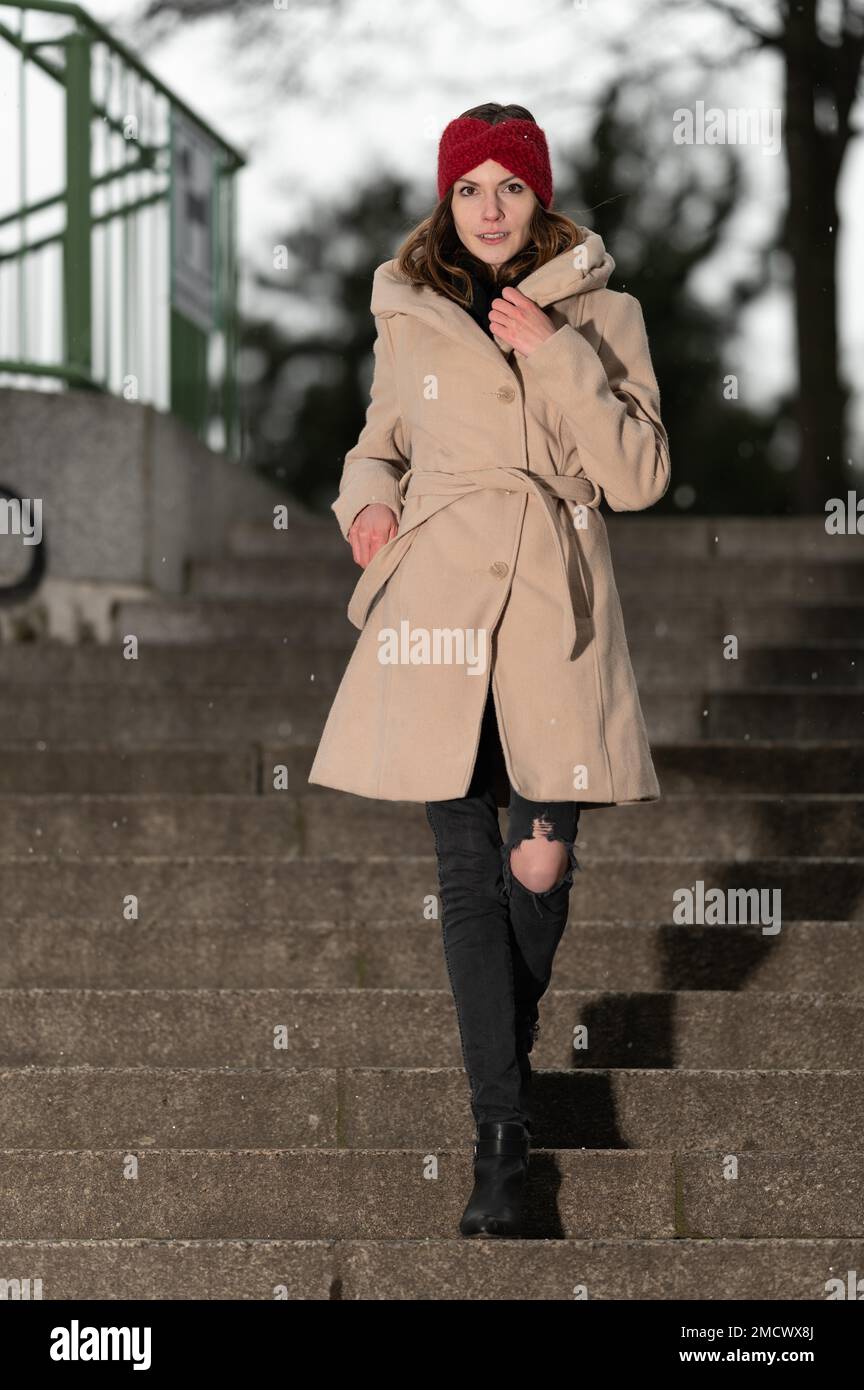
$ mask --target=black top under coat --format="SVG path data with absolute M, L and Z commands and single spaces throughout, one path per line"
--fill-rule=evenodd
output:
M 488 317 L 493 299 L 503 297 L 501 291 L 505 283 L 516 285 L 530 273 L 531 267 L 526 267 L 511 280 L 500 283 L 493 283 L 484 271 L 483 264 L 467 252 L 453 257 L 453 262 L 470 275 L 473 294 L 473 303 L 469 306 L 462 306 L 487 334 L 492 338 L 492 332 Z

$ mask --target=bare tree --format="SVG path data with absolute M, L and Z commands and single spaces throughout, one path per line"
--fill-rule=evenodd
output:
M 788 204 L 778 243 L 788 254 L 792 265 L 798 383 L 795 412 L 799 435 L 798 503 L 802 511 L 823 511 L 827 497 L 844 493 L 848 486 L 846 413 L 850 392 L 841 375 L 838 357 L 836 252 L 840 222 L 836 194 L 849 141 L 860 132 L 851 119 L 864 59 L 864 0 L 843 0 L 821 4 L 816 0 L 776 0 L 762 7 L 768 21 L 730 0 L 663 0 L 663 14 L 709 9 L 725 17 L 745 41 L 733 59 L 738 64 L 750 54 L 773 50 L 783 64 L 786 168 L 788 172 Z

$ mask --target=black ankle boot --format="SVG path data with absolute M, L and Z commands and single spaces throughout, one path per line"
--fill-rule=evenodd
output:
M 512 1237 L 518 1234 L 527 1171 L 530 1142 L 529 1132 L 521 1122 L 486 1122 L 477 1125 L 477 1136 L 474 1146 L 474 1188 L 460 1223 L 460 1233 L 465 1236 L 483 1235 L 487 1236 Z

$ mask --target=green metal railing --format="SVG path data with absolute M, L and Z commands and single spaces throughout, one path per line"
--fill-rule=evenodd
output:
M 245 159 L 78 5 L 49 0 L 0 0 L 0 384 L 87 388 L 153 404 L 182 418 L 213 448 L 240 454 L 236 367 L 237 339 L 236 174 Z

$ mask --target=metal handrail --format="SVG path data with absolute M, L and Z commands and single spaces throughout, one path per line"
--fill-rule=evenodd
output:
M 135 382 L 131 397 L 174 412 L 217 448 L 238 452 L 241 438 L 236 412 L 237 288 L 235 175 L 246 159 L 80 5 L 60 0 L 0 0 L 0 8 L 20 11 L 19 33 L 0 20 L 0 39 L 19 53 L 22 75 L 29 62 L 65 89 L 65 188 L 29 201 L 26 195 L 26 101 L 21 106 L 20 206 L 0 215 L 0 235 L 19 226 L 18 245 L 0 245 L 0 308 L 8 285 L 18 313 L 0 313 L 0 376 L 31 377 L 128 396 L 127 382 Z M 50 303 L 54 321 L 47 329 L 50 342 L 43 361 L 44 317 L 31 327 L 28 296 L 35 266 L 37 299 L 44 283 L 53 291 L 57 248 L 61 249 L 61 301 Z M 70 19 L 72 27 L 58 34 L 27 38 L 24 17 L 31 11 Z M 28 238 L 28 219 L 65 208 L 62 229 L 41 228 Z M 92 194 L 115 189 L 117 205 L 94 211 Z M 48 55 L 51 48 L 65 55 L 62 63 Z M 126 128 L 134 116 L 134 134 Z
M 82 27 L 86 27 L 122 58 L 126 65 L 134 69 L 174 105 L 204 130 L 231 155 L 236 167 L 242 167 L 246 162 L 245 157 L 222 137 L 195 112 L 101 24 L 90 16 L 81 6 L 61 0 L 2 0 L 4 6 L 20 9 L 54 13 L 74 18 Z M 57 40 L 41 40 L 41 46 L 52 46 Z

